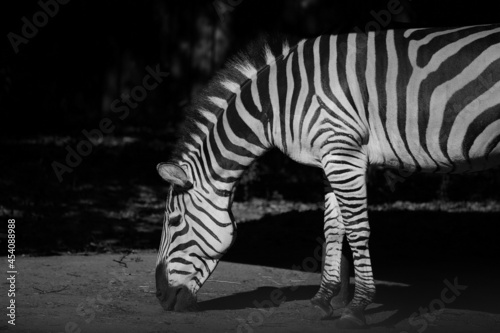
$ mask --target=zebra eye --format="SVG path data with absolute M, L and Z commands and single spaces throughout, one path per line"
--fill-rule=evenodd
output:
M 181 220 L 181 215 L 176 215 L 178 216 L 171 217 L 169 220 L 169 226 L 171 226 L 175 227 L 179 225 Z

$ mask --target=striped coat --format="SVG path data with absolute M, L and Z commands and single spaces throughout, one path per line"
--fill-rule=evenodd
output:
M 321 286 L 312 303 L 329 314 L 333 311 L 329 302 L 340 290 L 340 267 L 342 243 L 345 235 L 353 254 L 356 286 L 353 298 L 343 313 L 341 323 L 346 326 L 364 326 L 364 309 L 372 300 L 375 293 L 368 244 L 370 234 L 366 198 L 366 169 L 369 164 L 391 167 L 412 172 L 470 172 L 500 165 L 500 25 L 486 25 L 455 28 L 430 28 L 324 36 L 302 41 L 293 46 L 281 42 L 278 47 L 267 44 L 250 46 L 248 50 L 229 62 L 194 104 L 178 145 L 169 162 L 157 165 L 160 175 L 171 184 L 156 271 L 158 298 L 165 309 L 182 310 L 193 306 L 196 294 L 234 240 L 236 226 L 230 210 L 234 190 L 245 169 L 264 152 L 274 147 L 300 163 L 322 168 L 329 185 L 325 198 L 325 260 Z

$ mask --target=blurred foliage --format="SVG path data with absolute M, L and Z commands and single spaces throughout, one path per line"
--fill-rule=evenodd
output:
M 2 216 L 19 216 L 31 221 L 25 225 L 26 230 L 40 232 L 48 227 L 55 243 L 60 235 L 82 231 L 73 227 L 75 223 L 88 228 L 74 237 L 83 244 L 91 244 L 95 225 L 102 223 L 127 230 L 134 221 L 160 223 L 165 186 L 156 174 L 155 164 L 166 159 L 175 141 L 174 134 L 183 114 L 182 110 L 225 61 L 248 43 L 262 35 L 282 34 L 300 38 L 365 28 L 367 23 L 374 20 L 373 14 L 387 8 L 387 1 L 276 0 L 208 1 L 153 0 L 143 1 L 121 0 L 95 1 L 74 0 L 59 7 L 59 12 L 15 53 L 7 36 L 10 32 L 21 34 L 24 16 L 29 20 L 41 9 L 38 0 L 5 3 L 0 13 L 2 39 L 0 51 L 0 207 Z M 369 172 L 369 203 L 403 201 L 422 202 L 445 198 L 454 201 L 500 199 L 500 174 L 497 170 L 473 175 L 451 176 L 445 184 L 440 175 L 414 175 L 390 187 L 385 170 L 373 168 Z M 236 194 L 236 200 L 259 198 L 319 202 L 323 199 L 322 171 L 297 164 L 272 150 L 251 167 L 243 178 Z M 65 160 L 66 144 L 74 147 L 82 136 L 81 131 L 96 128 L 102 118 L 109 116 L 112 101 L 121 100 L 134 87 L 141 84 L 149 66 L 157 66 L 170 75 L 130 112 L 130 116 L 116 124 L 116 129 L 60 184 L 52 171 L 51 162 Z M 494 4 L 482 0 L 462 2 L 421 0 L 412 2 L 403 15 L 392 17 L 387 27 L 448 26 L 496 22 L 499 18 Z M 25 245 L 36 241 L 36 234 L 27 232 Z M 45 239 L 38 241 L 50 248 L 52 244 Z M 221 3 L 225 11 L 220 13 Z

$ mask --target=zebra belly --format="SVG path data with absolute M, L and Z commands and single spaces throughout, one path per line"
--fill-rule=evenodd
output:
M 408 152 L 404 147 L 395 145 L 383 147 L 378 141 L 376 147 L 371 141 L 369 144 L 369 156 L 370 164 L 405 170 L 409 172 L 419 171 L 423 172 L 446 173 L 462 173 L 480 171 L 500 166 L 500 118 L 485 125 L 484 123 L 479 126 L 474 126 L 470 125 L 473 121 L 469 122 L 469 126 L 459 130 L 459 134 L 455 134 L 454 138 L 447 141 L 447 145 L 441 145 L 441 149 L 425 149 L 420 146 L 418 150 Z M 463 121 L 458 127 L 463 126 L 468 123 Z M 437 144 L 433 147 L 440 147 Z M 438 137 L 435 141 L 439 141 Z M 405 153 L 398 153 L 401 151 Z
M 496 129 L 490 129 L 496 131 L 496 133 L 492 134 L 487 131 L 481 136 L 476 139 L 471 148 L 468 155 L 469 159 L 463 168 L 466 170 L 474 171 L 478 171 L 487 169 L 498 166 L 500 165 L 500 119 L 496 124 Z M 481 137 L 485 135 L 485 139 Z M 457 171 L 460 171 L 460 166 Z
M 424 171 L 448 173 L 449 172 L 456 173 L 471 172 L 485 170 L 499 165 L 500 161 L 500 112 L 499 101 L 496 97 L 491 99 L 493 107 L 482 107 L 480 103 L 469 103 L 475 107 L 466 108 L 459 113 L 451 124 L 446 124 L 446 120 L 442 123 L 440 131 L 432 130 L 441 134 L 436 136 L 426 135 L 426 149 L 422 149 L 417 156 L 417 162 L 421 156 L 420 163 Z

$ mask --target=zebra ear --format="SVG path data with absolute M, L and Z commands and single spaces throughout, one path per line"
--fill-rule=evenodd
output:
M 160 176 L 166 181 L 172 184 L 180 187 L 186 189 L 192 187 L 192 182 L 190 181 L 186 172 L 181 166 L 175 164 L 169 163 L 159 163 L 157 166 L 157 170 Z

